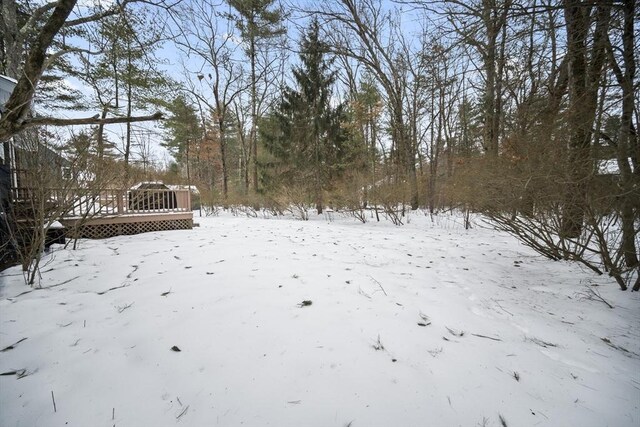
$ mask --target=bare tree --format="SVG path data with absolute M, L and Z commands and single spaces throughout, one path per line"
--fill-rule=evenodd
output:
M 225 20 L 225 16 L 217 12 L 217 5 L 207 1 L 188 5 L 181 9 L 182 27 L 182 33 L 175 39 L 175 43 L 188 56 L 197 58 L 199 62 L 197 71 L 189 74 L 197 76 L 197 84 L 190 80 L 186 82 L 188 91 L 207 107 L 212 115 L 218 133 L 223 180 L 223 195 L 226 201 L 228 195 L 229 163 L 227 144 L 227 138 L 230 116 L 230 110 L 237 97 L 250 87 L 243 84 L 243 70 L 237 60 L 237 52 L 240 46 L 234 42 L 235 36 L 233 26 L 230 22 Z
M 622 107 L 620 113 L 620 124 L 616 147 L 616 158 L 621 180 L 622 198 L 620 207 L 622 224 L 622 247 L 626 264 L 630 268 L 636 267 L 640 270 L 636 240 L 637 233 L 636 226 L 640 196 L 640 191 L 637 187 L 640 176 L 640 145 L 637 129 L 633 123 L 633 113 L 636 109 L 634 89 L 634 77 L 636 73 L 636 66 L 635 53 L 638 49 L 635 45 L 634 22 L 635 8 L 634 1 L 626 0 L 621 6 L 622 18 L 621 41 L 622 49 L 615 49 L 610 34 L 607 34 L 606 47 L 609 62 L 621 91 L 622 99 Z M 640 290 L 640 272 L 633 288 L 635 292 Z
M 25 275 L 25 282 L 30 285 L 37 285 L 43 252 L 48 245 L 47 236 L 57 220 L 64 217 L 80 217 L 79 225 L 100 211 L 101 197 L 100 191 L 116 179 L 118 173 L 114 167 L 109 175 L 97 172 L 104 169 L 101 162 L 90 148 L 92 144 L 88 137 L 77 139 L 63 156 L 63 150 L 52 143 L 60 136 L 51 133 L 45 128 L 31 128 L 17 137 L 15 149 L 16 157 L 18 188 L 12 190 L 11 206 L 8 213 L 11 217 L 10 226 L 10 236 Z
M 413 210 L 418 208 L 418 191 L 416 169 L 416 151 L 408 132 L 404 108 L 406 99 L 404 69 L 400 66 L 402 53 L 399 48 L 400 43 L 397 16 L 390 11 L 385 11 L 380 0 L 335 0 L 322 9 L 305 10 L 306 12 L 319 16 L 327 23 L 327 37 L 334 53 L 356 59 L 368 69 L 383 89 L 389 111 L 393 147 L 392 153 L 396 158 L 397 171 L 396 176 L 398 181 L 407 179 L 410 187 L 410 203 Z

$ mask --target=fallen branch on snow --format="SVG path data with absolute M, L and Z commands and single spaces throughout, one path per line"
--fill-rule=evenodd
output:
M 182 416 L 186 414 L 189 408 L 189 405 L 187 405 L 180 414 L 176 416 L 176 419 L 179 420 Z
M 15 348 L 16 345 L 26 340 L 28 338 L 26 337 L 19 340 L 13 344 L 10 345 L 1 350 L 0 351 L 0 352 L 4 352 Z
M 513 316 L 513 313 L 512 313 L 508 311 L 503 307 L 500 304 L 497 300 L 493 299 L 491 300 L 496 303 L 500 309 L 507 313 L 508 314 L 512 316 Z
M 640 355 L 637 354 L 621 346 L 615 344 L 609 339 L 605 337 L 601 338 L 601 340 L 607 344 L 609 346 L 614 349 L 621 351 L 630 357 L 633 356 L 639 357 Z
M 471 333 L 471 335 L 478 337 L 484 338 L 496 341 L 503 341 L 499 338 L 497 338 L 484 335 L 480 334 Z
M 8 297 L 7 300 L 14 302 L 14 299 L 21 296 L 25 295 L 38 290 L 46 290 L 55 287 L 61 286 L 70 282 L 76 279 L 80 278 L 80 276 L 77 276 L 57 284 L 45 287 L 41 287 L 33 288 L 29 290 L 23 292 L 12 297 Z
M 132 306 L 134 303 L 133 301 L 132 303 L 124 305 L 125 306 L 117 306 L 118 313 L 121 313 Z
M 363 291 L 361 287 L 358 288 L 358 293 L 369 299 L 371 299 L 371 296 Z
M 20 379 L 31 374 L 31 372 L 29 372 L 25 369 L 20 369 L 18 370 L 9 371 L 1 373 L 0 372 L 0 376 L 5 376 L 16 375 L 17 379 Z
M 558 347 L 557 344 L 552 343 L 539 339 L 535 337 L 526 337 L 525 335 L 525 341 L 529 341 L 534 343 L 545 348 L 550 347 Z
M 99 295 L 103 295 L 110 291 L 123 288 L 126 287 L 130 286 L 129 285 L 128 283 L 124 283 L 123 285 L 107 289 L 107 290 L 99 292 L 96 293 Z
M 388 295 L 385 290 L 382 286 L 381 283 L 371 276 L 369 276 L 380 288 L 385 295 L 385 296 L 389 296 Z
M 585 286 L 586 291 L 575 294 L 579 297 L 583 299 L 602 302 L 607 305 L 611 310 L 615 307 L 612 305 L 603 298 L 600 293 L 590 286 Z

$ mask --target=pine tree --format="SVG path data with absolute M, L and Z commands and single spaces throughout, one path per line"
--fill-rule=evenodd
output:
M 97 52 L 78 56 L 84 68 L 74 74 L 93 88 L 95 106 L 101 108 L 101 118 L 106 118 L 108 114 L 131 117 L 134 110 L 147 110 L 158 105 L 156 101 L 168 84 L 167 79 L 159 69 L 153 56 L 155 51 L 159 48 L 162 35 L 162 28 L 158 26 L 153 17 L 147 10 L 141 8 L 134 14 L 110 16 L 102 20 L 94 31 L 85 35 Z M 127 122 L 124 143 L 121 149 L 127 170 L 130 162 L 132 138 L 132 124 Z M 101 157 L 105 148 L 104 133 L 104 125 L 99 125 L 97 136 L 98 151 Z
M 190 181 L 190 150 L 192 145 L 200 141 L 202 137 L 202 130 L 200 124 L 200 120 L 195 110 L 187 101 L 184 96 L 178 96 L 167 107 L 171 115 L 164 121 L 163 126 L 169 133 L 167 140 L 162 145 L 167 148 L 181 166 L 186 166 L 188 180 Z
M 331 61 L 326 58 L 327 45 L 319 39 L 319 25 L 317 20 L 313 20 L 301 42 L 300 53 L 301 66 L 293 69 L 293 76 L 296 84 L 295 88 L 286 87 L 283 92 L 282 100 L 263 131 L 266 148 L 281 163 L 280 172 L 282 177 L 287 180 L 286 185 L 305 183 L 313 196 L 318 213 L 322 213 L 323 203 L 323 192 L 328 189 L 332 181 L 350 162 L 346 131 L 340 124 L 346 119 L 343 105 L 332 106 L 332 88 L 337 76 L 331 68 Z
M 236 15 L 231 15 L 229 19 L 234 20 L 246 45 L 245 52 L 250 62 L 251 94 L 251 128 L 249 136 L 254 190 L 258 192 L 257 131 L 257 124 L 260 118 L 258 94 L 258 81 L 257 58 L 260 45 L 285 33 L 285 29 L 281 24 L 283 18 L 281 10 L 272 8 L 276 0 L 228 0 L 229 5 L 236 11 Z M 264 70 L 259 74 L 264 74 Z

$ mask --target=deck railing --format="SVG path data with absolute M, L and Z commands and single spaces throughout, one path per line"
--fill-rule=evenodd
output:
M 12 189 L 12 197 L 15 203 L 28 206 L 39 199 L 44 198 L 46 203 L 50 206 L 50 210 L 57 210 L 61 217 L 69 217 L 106 216 L 152 214 L 178 212 L 190 212 L 191 208 L 190 190 L 186 189 L 173 190 L 167 189 L 143 189 L 127 190 L 113 189 L 95 190 L 75 189 L 71 190 L 51 189 L 40 191 L 24 188 Z

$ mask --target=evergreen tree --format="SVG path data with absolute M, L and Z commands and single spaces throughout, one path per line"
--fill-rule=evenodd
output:
M 281 25 L 283 17 L 281 10 L 272 8 L 276 0 L 228 0 L 229 5 L 235 10 L 236 15 L 230 15 L 230 19 L 234 21 L 241 34 L 242 39 L 246 42 L 245 52 L 250 62 L 251 116 L 251 126 L 249 138 L 254 191 L 258 190 L 257 133 L 257 124 L 261 116 L 259 104 L 258 85 L 259 74 L 264 76 L 266 70 L 258 70 L 257 58 L 260 46 L 285 33 L 285 28 Z
M 293 69 L 296 88 L 286 87 L 283 92 L 282 100 L 263 130 L 266 149 L 287 168 L 280 168 L 279 172 L 287 185 L 302 183 L 307 186 L 313 196 L 319 214 L 322 213 L 324 190 L 328 189 L 332 180 L 350 163 L 346 131 L 341 125 L 346 119 L 343 105 L 332 106 L 332 88 L 337 76 L 331 68 L 331 61 L 326 58 L 327 45 L 319 39 L 319 25 L 317 20 L 313 20 L 301 42 L 300 53 L 301 66 Z
M 153 55 L 160 46 L 163 30 L 158 24 L 155 17 L 142 7 L 133 14 L 109 16 L 99 22 L 94 31 L 87 32 L 85 36 L 97 52 L 78 55 L 83 66 L 81 70 L 75 72 L 75 76 L 87 83 L 93 89 L 95 106 L 100 108 L 102 120 L 109 114 L 130 117 L 135 110 L 147 110 L 158 105 L 156 100 L 161 97 L 168 84 L 167 79 L 160 70 Z M 131 123 L 126 123 L 126 132 L 121 149 L 127 169 L 130 162 L 132 143 L 132 130 Z M 103 156 L 106 143 L 104 139 L 104 125 L 99 125 L 97 133 L 98 156 Z
M 186 167 L 188 181 L 190 181 L 190 156 L 191 146 L 199 142 L 202 138 L 201 122 L 195 109 L 189 104 L 184 96 L 179 95 L 167 107 L 171 115 L 164 121 L 163 126 L 168 132 L 168 139 L 161 145 L 169 150 L 179 164 Z

